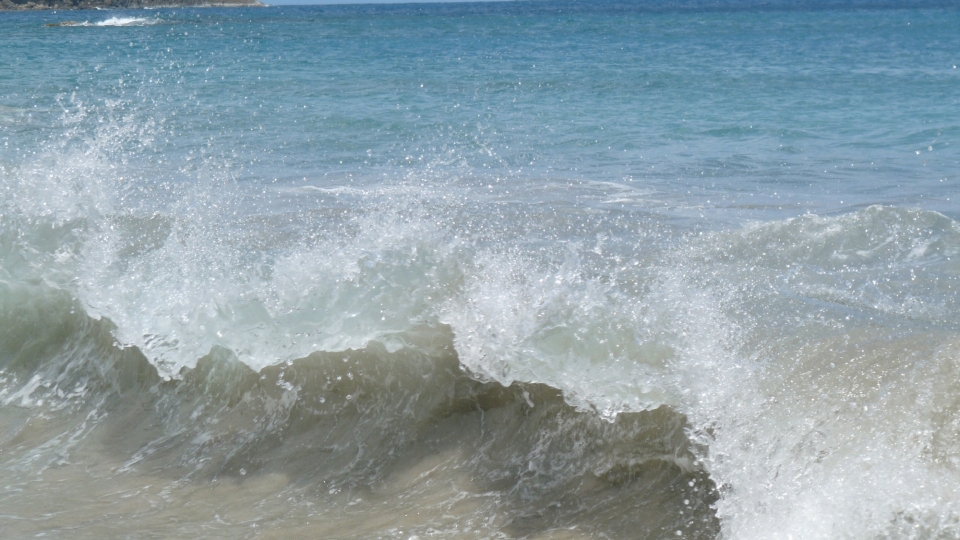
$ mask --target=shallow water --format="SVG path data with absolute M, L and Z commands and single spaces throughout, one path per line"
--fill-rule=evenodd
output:
M 0 514 L 4 538 L 499 538 L 896 539 L 960 537 L 960 337 L 960 206 L 957 201 L 960 123 L 960 4 L 941 3 L 710 3 L 523 2 L 512 3 L 3 14 L 0 24 Z

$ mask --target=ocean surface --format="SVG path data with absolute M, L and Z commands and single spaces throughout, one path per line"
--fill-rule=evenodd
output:
M 960 539 L 960 1 L 591 1 L 0 13 L 0 537 L 7 539 L 564 539 L 883 540 Z

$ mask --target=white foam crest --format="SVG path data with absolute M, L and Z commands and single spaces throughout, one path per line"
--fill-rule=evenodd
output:
M 225 347 L 254 369 L 307 356 L 314 351 L 334 351 L 364 347 L 369 341 L 380 340 L 392 351 L 404 346 L 402 333 L 419 324 L 434 324 L 433 307 L 456 288 L 459 243 L 437 228 L 435 221 L 405 212 L 402 204 L 388 212 L 359 213 L 342 222 L 321 217 L 299 223 L 303 227 L 320 229 L 291 241 L 266 240 L 259 234 L 277 234 L 273 226 L 260 222 L 259 226 L 228 219 L 234 204 L 217 196 L 216 182 L 197 182 L 199 187 L 183 195 L 184 206 L 171 216 L 156 216 L 152 225 L 140 218 L 122 230 L 119 226 L 85 246 L 84 268 L 81 274 L 82 298 L 92 313 L 107 317 L 118 326 L 114 334 L 121 343 L 138 347 L 170 377 L 216 347 Z M 153 245 L 129 257 L 131 237 L 142 236 L 147 226 L 155 227 Z M 282 225 L 290 218 L 281 216 Z
M 138 346 L 168 377 L 184 366 L 192 366 L 196 360 L 209 352 L 215 343 L 205 337 L 216 334 L 225 309 L 232 317 L 258 322 L 256 301 L 247 302 L 243 287 L 245 281 L 252 277 L 237 271 L 237 257 L 223 246 L 210 242 L 218 236 L 202 223 L 192 223 L 190 219 L 165 215 L 161 221 L 169 227 L 158 246 L 131 258 L 124 258 L 125 237 L 136 232 L 118 230 L 117 226 L 84 245 L 83 264 L 78 276 L 79 295 L 91 316 L 108 318 L 116 325 L 115 336 L 123 346 Z
M 148 26 L 158 24 L 162 22 L 159 18 L 121 17 L 114 16 L 104 20 L 100 21 L 78 23 L 77 26 L 109 27 Z
M 279 259 L 274 266 L 271 279 L 264 289 L 265 307 L 274 321 L 284 329 L 283 340 L 297 348 L 300 357 L 317 350 L 331 351 L 361 348 L 374 339 L 384 342 L 390 350 L 404 346 L 402 334 L 416 324 L 435 324 L 435 306 L 454 293 L 459 274 L 459 262 L 464 253 L 464 245 L 431 222 L 398 214 L 378 214 L 362 217 L 349 225 L 350 234 L 327 234 L 321 239 L 301 246 Z
M 956 394 L 957 343 L 941 345 L 941 351 L 931 353 L 927 335 L 912 343 L 882 343 L 869 350 L 837 352 L 844 347 L 840 339 L 811 345 L 790 358 L 765 358 L 768 363 L 751 376 L 719 382 L 712 408 L 695 407 L 692 417 L 698 421 L 709 415 L 710 435 L 702 439 L 710 445 L 703 458 L 713 478 L 722 486 L 723 498 L 716 504 L 726 537 L 744 539 L 919 538 L 957 534 L 960 512 L 956 496 L 960 481 L 955 465 L 960 457 L 953 440 L 958 418 L 952 396 Z M 952 437 L 948 444 L 941 440 L 944 435 Z
M 725 538 L 748 539 L 909 538 L 954 537 L 958 531 L 960 505 L 954 503 L 960 483 L 957 431 L 960 421 L 956 400 L 960 348 L 953 332 L 912 326 L 907 306 L 890 312 L 899 317 L 882 321 L 863 312 L 878 305 L 851 277 L 876 279 L 891 269 L 932 272 L 945 281 L 951 274 L 957 224 L 935 213 L 876 207 L 831 219 L 811 216 L 696 237 L 667 258 L 657 290 L 676 353 L 672 368 L 683 397 L 681 409 L 690 419 L 702 460 L 723 495 L 717 506 Z M 849 297 L 846 306 L 796 301 L 795 288 L 819 279 L 829 279 Z M 933 277 L 922 283 L 906 279 L 898 282 L 910 295 L 884 296 L 891 305 L 908 306 L 911 296 L 936 295 Z M 837 263 L 837 253 L 852 254 L 859 262 Z M 956 323 L 956 311 L 946 314 Z
M 104 115 L 92 114 L 84 104 L 71 97 L 65 108 L 61 119 L 66 129 L 62 136 L 48 142 L 42 149 L 14 167 L 4 170 L 0 189 L 3 227 L 12 232 L 13 244 L 4 245 L 3 262 L 7 272 L 18 272 L 16 280 L 28 281 L 40 279 L 53 287 L 70 289 L 76 276 L 76 265 L 81 257 L 85 241 L 98 235 L 106 217 L 115 214 L 122 205 L 131 184 L 130 172 L 116 157 L 127 140 L 136 139 L 143 146 L 149 146 L 154 125 L 150 120 L 139 122 L 118 119 L 110 110 Z M 119 105 L 111 102 L 108 109 Z
M 111 213 L 118 190 L 116 168 L 109 156 L 121 140 L 130 137 L 137 128 L 131 124 L 121 125 L 109 122 L 97 127 L 93 139 L 86 139 L 81 131 L 88 114 L 82 103 L 72 103 L 72 108 L 64 113 L 63 120 L 68 128 L 65 136 L 54 142 L 37 155 L 22 163 L 5 178 L 3 186 L 9 214 L 30 220 L 44 220 L 57 224 L 72 220 Z
M 594 409 L 610 418 L 621 412 L 645 410 L 676 402 L 673 391 L 662 383 L 672 351 L 655 335 L 660 323 L 656 314 L 642 298 L 626 298 L 616 286 L 602 279 L 591 277 L 582 265 L 577 248 L 571 248 L 563 260 L 553 263 L 538 260 L 518 249 L 481 251 L 466 271 L 462 293 L 449 301 L 443 309 L 442 320 L 452 326 L 461 362 L 475 373 L 507 385 L 515 381 L 542 382 L 563 390 L 566 399 L 576 406 Z
M 235 218 L 262 201 L 241 200 L 240 189 L 214 164 L 191 168 L 188 176 L 169 183 L 161 203 L 152 194 L 129 193 L 121 158 L 128 143 L 149 144 L 152 126 L 132 116 L 96 115 L 76 103 L 64 118 L 68 128 L 62 137 L 49 143 L 40 155 L 3 179 L 5 213 L 16 245 L 4 246 L 3 270 L 19 281 L 36 279 L 38 269 L 51 285 L 73 291 L 90 316 L 110 318 L 119 345 L 137 347 L 169 378 L 217 347 L 226 347 L 253 368 L 306 356 L 314 351 L 359 348 L 376 338 L 393 350 L 405 345 L 401 333 L 416 325 L 434 323 L 431 308 L 455 289 L 458 240 L 419 208 L 423 197 L 397 186 L 364 190 L 344 190 L 343 196 L 390 202 L 380 211 L 354 207 L 346 212 L 295 215 L 300 232 L 284 241 L 290 216 Z M 155 179 L 139 179 L 138 185 L 157 183 Z M 24 232 L 38 231 L 34 238 Z

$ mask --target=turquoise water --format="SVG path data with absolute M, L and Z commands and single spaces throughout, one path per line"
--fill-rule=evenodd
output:
M 732 209 L 730 219 L 786 217 L 807 212 L 838 211 L 876 203 L 926 206 L 953 212 L 948 184 L 958 162 L 949 146 L 957 131 L 956 9 L 850 9 L 750 10 L 672 9 L 597 2 L 574 3 L 285 8 L 240 12 L 162 11 L 141 13 L 143 27 L 37 29 L 44 23 L 71 18 L 94 23 L 111 18 L 108 14 L 5 15 L 4 96 L 9 129 L 54 130 L 65 107 L 94 106 L 96 115 L 136 114 L 139 121 L 161 123 L 178 136 L 155 141 L 151 151 L 189 160 L 189 149 L 203 148 L 240 168 L 238 180 L 291 182 L 353 174 L 357 181 L 378 181 L 421 172 L 426 163 L 459 160 L 469 169 L 512 178 L 616 182 L 657 191 L 669 207 L 693 204 Z M 789 205 L 784 214 L 754 216 L 737 206 Z M 3 158 L 16 163 L 31 146 L 19 138 L 11 142 L 25 147 Z M 26 125 L 9 123 L 28 114 Z
M 956 399 L 960 369 L 960 189 L 960 5 L 956 2 L 550 2 L 534 2 L 7 13 L 0 17 L 0 490 L 4 537 L 445 538 L 952 538 L 960 535 L 960 408 Z

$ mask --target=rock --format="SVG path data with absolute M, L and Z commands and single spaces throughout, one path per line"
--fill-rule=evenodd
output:
M 0 11 L 46 10 L 51 9 L 65 10 L 102 8 L 119 9 L 153 7 L 263 7 L 264 4 L 256 0 L 99 0 L 0 0 Z M 70 26 L 70 24 L 58 23 L 52 23 L 45 26 Z

